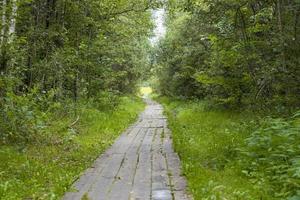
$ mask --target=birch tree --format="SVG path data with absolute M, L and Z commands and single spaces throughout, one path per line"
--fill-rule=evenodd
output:
M 3 0 L 2 3 L 2 9 L 1 24 L 1 46 L 2 44 L 3 43 L 6 30 L 6 16 L 7 12 L 6 14 L 7 8 L 7 0 Z
M 8 34 L 10 38 L 9 40 L 11 41 L 13 37 L 14 32 L 15 34 L 16 25 L 17 9 L 18 9 L 17 4 L 17 0 L 11 0 L 11 13 L 9 22 L 10 22 L 9 26 L 9 30 Z

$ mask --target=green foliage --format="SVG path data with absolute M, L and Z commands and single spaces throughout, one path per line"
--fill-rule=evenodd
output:
M 68 0 L 2 0 L 0 10 L 0 159 L 0 199 L 58 199 L 68 188 L 82 170 L 90 166 L 91 162 L 112 143 L 119 133 L 129 125 L 143 106 L 140 100 L 121 97 L 136 93 L 136 85 L 143 76 L 144 70 L 149 68 L 148 53 L 150 49 L 149 37 L 153 28 L 150 9 L 161 5 L 160 1 L 114 0 L 82 0 L 78 1 Z
M 119 103 L 120 99 L 118 95 L 112 92 L 100 92 L 95 98 L 91 99 L 91 103 L 93 108 L 96 108 L 101 111 L 108 111 L 113 110 L 118 107 L 117 106 Z
M 50 91 L 48 94 L 39 92 L 37 88 L 33 88 L 29 93 L 21 95 L 17 95 L 12 92 L 7 92 L 6 96 L 1 103 L 0 108 L 0 122 L 1 134 L 0 132 L 1 143 L 16 143 L 20 142 L 24 143 L 30 142 L 34 142 L 40 136 L 37 134 L 42 134 L 43 130 L 46 126 L 46 123 L 50 116 L 49 112 L 51 112 L 55 107 L 59 107 L 59 104 L 52 104 L 50 103 L 54 93 Z
M 283 113 L 290 113 L 299 108 L 300 81 L 299 60 L 300 45 L 299 32 L 299 11 L 300 5 L 298 1 L 285 1 L 281 0 L 269 1 L 255 0 L 251 1 L 239 0 L 227 1 L 205 0 L 185 0 L 181 1 L 169 1 L 168 5 L 167 28 L 166 36 L 157 47 L 156 68 L 159 84 L 157 88 L 160 94 L 178 99 L 200 99 L 209 103 L 174 102 L 164 102 L 167 108 L 171 128 L 174 135 L 174 146 L 182 158 L 184 171 L 188 179 L 190 189 L 196 199 L 299 199 L 299 132 L 299 118 L 297 113 L 293 119 L 283 119 Z M 256 113 L 236 113 L 231 110 L 222 109 L 216 110 L 220 106 L 224 108 L 234 108 L 235 111 L 250 106 Z M 269 109 L 271 113 L 281 113 L 281 118 L 265 117 L 260 119 L 257 115 L 263 110 L 263 117 Z
M 289 120 L 279 119 L 275 119 L 269 118 L 263 121 L 258 129 L 251 134 L 246 140 L 246 146 L 240 149 L 241 154 L 241 164 L 244 168 L 243 172 L 251 181 L 254 184 L 262 190 L 267 183 L 273 186 L 268 192 L 274 194 L 274 197 L 281 199 L 287 199 L 287 197 L 294 198 L 299 197 L 300 183 L 300 178 L 299 174 L 300 170 L 300 163 L 299 165 L 300 157 L 300 126 L 299 115 L 294 115 L 296 116 Z
M 299 84 L 300 80 L 299 61 L 300 44 L 299 33 L 299 11 L 300 5 L 298 1 L 285 1 L 281 0 L 271 1 L 254 0 L 250 1 L 239 0 L 235 1 L 197 0 L 185 0 L 181 1 L 172 1 L 168 2 L 167 35 L 159 44 L 156 63 L 159 80 L 158 90 L 161 94 L 176 97 L 208 99 L 222 105 L 236 107 L 243 105 L 257 105 L 262 108 L 274 105 L 289 106 L 299 106 Z
M 252 186 L 248 180 L 240 173 L 239 168 L 235 163 L 237 154 L 236 150 L 253 128 L 252 126 L 244 127 L 242 122 L 252 118 L 252 114 L 247 116 L 230 111 L 225 111 L 211 110 L 205 102 L 192 102 L 176 101 L 169 99 L 160 99 L 166 110 L 169 122 L 169 126 L 173 134 L 173 139 L 174 147 L 181 159 L 184 174 L 187 178 L 189 191 L 192 193 L 195 200 L 218 200 L 227 199 L 236 200 L 241 199 L 246 200 L 259 199 L 260 195 L 264 197 L 263 199 L 272 199 Z
M 86 102 L 100 110 L 113 110 L 119 104 L 119 96 L 136 93 L 136 84 L 142 77 L 143 72 L 149 65 L 148 53 L 150 49 L 149 37 L 153 27 L 150 9 L 160 5 L 157 1 L 109 1 L 87 0 L 82 1 L 60 0 L 36 0 L 22 1 L 18 0 L 10 1 L 4 0 L 0 10 L 1 19 L 0 24 L 0 130 L 0 141 L 5 143 L 32 142 L 39 137 L 36 133 L 43 134 L 43 128 L 47 125 L 49 118 L 58 113 L 62 115 L 77 115 L 77 102 Z
M 169 126 L 173 134 L 174 146 L 182 161 L 183 173 L 187 177 L 189 190 L 193 195 L 195 200 L 217 200 L 228 199 L 232 200 L 275 199 L 299 199 L 299 155 L 300 151 L 299 146 L 299 127 L 300 123 L 299 118 L 299 112 L 292 118 L 287 119 L 269 118 L 262 119 L 254 113 L 241 113 L 230 111 L 211 109 L 206 102 L 184 101 L 177 101 L 166 98 L 159 98 L 166 110 L 169 122 Z
M 0 193 L 1 199 L 11 200 L 20 199 L 60 199 L 63 194 L 68 190 L 72 190 L 71 185 L 86 168 L 90 167 L 93 162 L 107 147 L 113 143 L 116 138 L 124 130 L 133 122 L 144 107 L 143 101 L 135 97 L 122 97 L 119 104 L 114 111 L 100 111 L 85 104 L 78 105 L 78 113 L 80 113 L 80 119 L 73 127 L 69 127 L 75 119 L 70 116 L 53 116 L 49 122 L 49 126 L 43 129 L 42 142 L 38 143 L 32 143 L 25 146 L 15 145 L 0 145 Z

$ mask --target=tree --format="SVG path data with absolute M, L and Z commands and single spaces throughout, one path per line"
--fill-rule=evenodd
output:
M 8 120 L 4 119 L 9 115 L 9 106 L 17 106 L 18 98 L 24 98 L 24 102 L 29 101 L 34 105 L 44 104 L 36 107 L 44 112 L 55 103 L 67 104 L 71 100 L 77 103 L 83 100 L 95 101 L 99 102 L 100 98 L 110 96 L 117 97 L 124 94 L 135 92 L 136 84 L 149 62 L 148 56 L 149 44 L 148 38 L 153 27 L 151 20 L 150 9 L 159 5 L 160 1 L 112 0 L 85 0 L 81 1 L 65 0 L 27 0 L 23 1 L 11 0 L 3 0 L 1 10 L 1 24 L 0 89 L 0 108 L 2 112 L 0 119 L 0 125 L 9 127 Z M 33 95 L 37 98 L 30 99 Z M 41 98 L 44 102 L 39 102 Z
M 169 95 L 190 97 L 207 98 L 226 105 L 256 104 L 263 105 L 270 104 L 299 105 L 299 64 L 299 54 L 300 42 L 298 37 L 299 15 L 300 4 L 296 1 L 266 1 L 254 0 L 250 1 L 242 0 L 231 1 L 199 0 L 187 1 L 169 1 L 169 8 L 168 33 L 160 48 L 162 53 L 158 58 L 158 63 L 161 67 L 161 82 L 162 90 L 173 88 Z M 178 23 L 183 15 L 187 16 L 183 23 Z M 166 75 L 169 82 L 164 82 Z M 182 76 L 186 80 L 181 82 Z M 185 91 L 194 91 L 189 93 Z

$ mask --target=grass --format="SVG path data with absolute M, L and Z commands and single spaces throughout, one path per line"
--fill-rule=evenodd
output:
M 67 117 L 62 117 L 54 119 L 50 126 L 45 130 L 44 139 L 38 143 L 22 146 L 22 148 L 18 146 L 8 145 L 0 147 L 0 199 L 10 200 L 23 199 L 59 199 L 69 189 L 71 185 L 85 169 L 89 167 L 92 163 L 107 147 L 111 145 L 119 134 L 129 126 L 136 118 L 139 112 L 143 110 L 144 105 L 140 99 L 128 97 L 123 97 L 119 106 L 113 111 L 106 111 L 101 112 L 95 109 L 90 109 L 83 107 L 80 112 L 80 121 L 72 128 L 67 128 L 74 120 Z
M 244 140 L 253 130 L 255 126 L 255 118 L 254 114 L 248 113 L 240 113 L 231 111 L 207 109 L 205 102 L 192 102 L 171 100 L 167 98 L 160 98 L 159 101 L 164 105 L 166 114 L 168 116 L 169 126 L 172 131 L 174 143 L 174 148 L 181 158 L 183 170 L 183 174 L 187 177 L 189 190 L 193 195 L 195 200 L 237 200 L 272 199 L 269 194 L 261 190 L 244 175 L 240 166 L 236 149 L 244 146 Z M 268 184 L 263 187 L 268 188 Z

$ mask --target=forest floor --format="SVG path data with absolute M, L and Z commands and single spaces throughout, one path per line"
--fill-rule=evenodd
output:
M 146 100 L 147 104 L 146 110 L 141 114 L 138 121 L 124 132 L 108 150 L 97 159 L 92 167 L 88 169 L 74 185 L 70 192 L 67 193 L 64 198 L 66 200 L 94 199 L 101 200 L 141 199 L 145 200 L 149 199 L 158 200 L 184 200 L 190 198 L 186 195 L 185 188 L 186 184 L 184 179 L 180 174 L 180 164 L 179 157 L 175 154 L 173 150 L 170 132 L 167 128 L 167 124 L 166 119 L 163 115 L 163 110 L 161 105 L 150 100 Z

